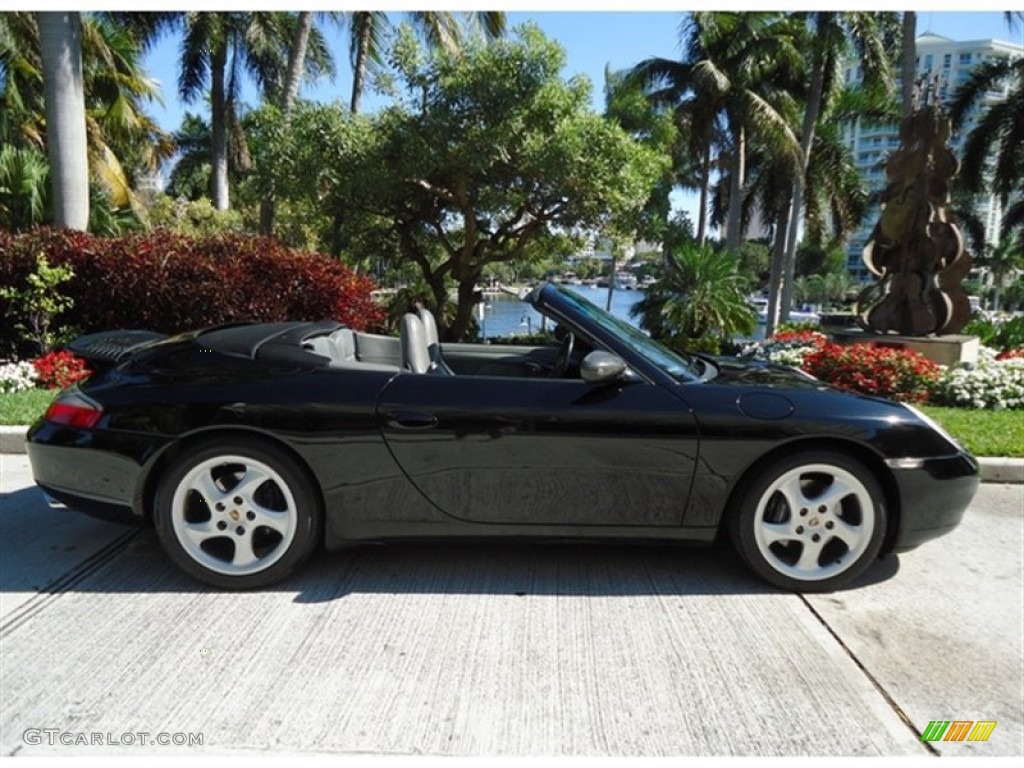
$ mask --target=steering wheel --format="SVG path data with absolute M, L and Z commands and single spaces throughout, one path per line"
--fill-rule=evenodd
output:
M 563 377 L 569 366 L 570 361 L 575 342 L 575 338 L 572 331 L 568 331 L 562 340 L 558 355 L 551 371 L 550 378 L 559 378 Z

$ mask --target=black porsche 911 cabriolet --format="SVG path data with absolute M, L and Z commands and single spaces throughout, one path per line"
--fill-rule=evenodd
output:
M 331 551 L 362 541 L 432 537 L 611 537 L 709 542 L 726 533 L 752 571 L 777 586 L 802 591 L 832 590 L 854 578 L 882 553 L 907 550 L 955 528 L 977 489 L 978 463 L 932 420 L 908 405 L 837 391 L 794 369 L 740 360 L 677 354 L 565 288 L 544 283 L 523 299 L 559 326 L 561 343 L 538 347 L 438 343 L 434 318 L 426 311 L 403 317 L 399 338 L 356 332 L 329 321 L 226 325 L 166 338 L 132 331 L 82 337 L 71 347 L 100 369 L 87 380 L 64 391 L 29 432 L 27 448 L 36 481 L 54 502 L 110 519 L 152 524 L 169 557 L 194 577 L 223 588 L 252 588 L 276 582 L 296 570 L 322 542 Z

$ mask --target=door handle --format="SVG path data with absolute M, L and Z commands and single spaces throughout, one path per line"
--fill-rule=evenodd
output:
M 387 413 L 387 422 L 388 426 L 394 429 L 411 430 L 427 430 L 432 429 L 437 426 L 438 420 L 436 416 L 426 413 L 414 411 L 396 411 Z

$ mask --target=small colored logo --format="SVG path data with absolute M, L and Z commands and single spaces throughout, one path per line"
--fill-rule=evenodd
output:
M 926 742 L 943 741 L 987 741 L 995 728 L 997 721 L 930 721 L 922 735 L 921 740 Z

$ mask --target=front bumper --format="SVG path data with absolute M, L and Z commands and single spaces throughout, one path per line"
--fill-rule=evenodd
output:
M 900 516 L 898 530 L 890 551 L 906 551 L 950 531 L 958 525 L 974 496 L 980 482 L 980 470 L 977 461 L 965 452 L 946 457 L 917 460 L 901 460 L 889 463 L 900 496 Z

